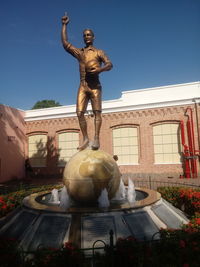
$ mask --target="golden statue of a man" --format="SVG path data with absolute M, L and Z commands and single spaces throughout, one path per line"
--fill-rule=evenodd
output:
M 89 100 L 91 101 L 92 108 L 94 115 L 94 119 L 95 131 L 94 140 L 92 145 L 92 149 L 96 150 L 100 147 L 99 138 L 100 130 L 102 122 L 101 113 L 102 108 L 101 107 L 101 85 L 99 79 L 99 74 L 104 71 L 108 71 L 113 67 L 111 62 L 103 51 L 98 49 L 93 46 L 94 38 L 94 34 L 92 30 L 88 29 L 83 31 L 83 38 L 85 43 L 85 47 L 80 49 L 75 47 L 70 43 L 68 42 L 67 31 L 67 25 L 69 22 L 69 16 L 62 16 L 62 30 L 61 34 L 62 42 L 64 49 L 73 56 L 79 61 L 80 79 L 80 84 L 78 92 L 77 99 L 76 110 L 79 122 L 80 127 L 83 137 L 83 144 L 77 149 L 81 150 L 85 149 L 89 144 L 89 140 L 88 136 L 86 119 L 84 114 L 85 114 Z

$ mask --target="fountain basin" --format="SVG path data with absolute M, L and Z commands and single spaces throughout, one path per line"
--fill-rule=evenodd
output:
M 53 204 L 48 202 L 50 198 L 51 192 L 47 191 L 42 191 L 44 192 L 35 193 L 30 195 L 25 198 L 24 197 L 23 204 L 24 206 L 32 209 L 50 211 L 54 212 L 69 213 L 97 213 L 102 211 L 102 208 L 99 208 L 98 205 L 92 204 L 94 205 L 90 205 L 84 206 L 86 205 L 80 203 L 76 204 L 72 202 L 72 205 L 67 210 L 60 207 L 59 204 Z M 109 212 L 114 211 L 119 211 L 131 209 L 136 209 L 151 205 L 161 199 L 161 197 L 160 193 L 156 192 L 156 191 L 144 188 L 135 188 L 136 194 L 136 201 L 133 203 L 129 203 L 129 202 L 125 200 L 119 201 L 111 200 L 110 202 L 110 206 L 105 210 Z
M 146 240 L 159 239 L 159 229 L 164 228 L 181 228 L 183 224 L 188 223 L 188 220 L 182 212 L 160 197 L 159 193 L 153 190 L 141 188 L 136 188 L 136 203 L 130 203 L 127 202 L 123 203 L 110 202 L 110 207 L 105 209 L 101 209 L 97 206 L 72 206 L 64 211 L 58 204 L 56 205 L 45 203 L 50 197 L 50 192 L 46 191 L 30 195 L 24 199 L 22 207 L 20 211 L 4 223 L 0 230 L 0 236 L 9 238 L 13 238 L 21 240 L 20 246 L 25 250 L 30 251 L 37 250 L 39 246 L 46 247 L 60 248 L 62 244 L 69 241 L 81 248 L 91 248 L 96 240 L 102 240 L 109 245 L 109 233 L 112 229 L 114 233 L 114 244 L 119 237 L 125 238 L 132 235 L 139 240 Z

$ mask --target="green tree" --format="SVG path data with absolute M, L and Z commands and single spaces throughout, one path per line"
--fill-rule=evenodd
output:
M 56 100 L 40 100 L 42 101 L 37 101 L 32 108 L 33 109 L 39 109 L 53 107 L 61 106 L 61 105 L 60 103 L 55 101 Z

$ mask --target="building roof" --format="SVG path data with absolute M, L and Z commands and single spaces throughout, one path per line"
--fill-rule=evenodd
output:
M 198 81 L 196 82 L 188 83 L 157 87 L 142 89 L 133 90 L 127 91 L 122 91 L 122 95 L 120 98 L 112 100 L 102 101 L 102 113 L 106 113 L 119 112 L 144 109 L 157 108 L 169 106 L 185 105 L 192 104 L 195 102 L 200 102 L 200 82 Z M 68 106 L 63 106 L 40 109 L 29 110 L 25 111 L 25 121 L 29 121 L 50 119 L 76 116 L 76 105 L 66 105 Z M 92 110 L 90 103 L 87 110 L 90 113 Z

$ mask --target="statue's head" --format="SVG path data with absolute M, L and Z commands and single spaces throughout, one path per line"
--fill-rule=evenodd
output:
M 93 31 L 90 29 L 85 29 L 83 32 L 83 38 L 86 45 L 86 46 L 91 45 L 92 45 L 95 38 L 94 35 Z

